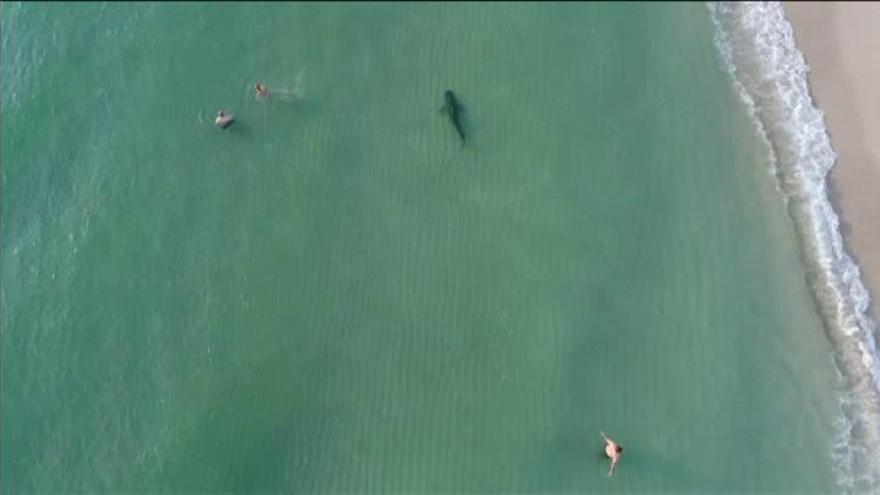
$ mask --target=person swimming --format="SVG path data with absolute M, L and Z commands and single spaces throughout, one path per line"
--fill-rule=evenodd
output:
M 273 100 L 277 99 L 289 101 L 292 98 L 299 98 L 300 96 L 296 90 L 292 90 L 275 88 L 270 91 L 266 85 L 261 82 L 257 82 L 254 86 L 255 96 L 258 98 L 273 99 Z
M 606 443 L 604 450 L 606 456 L 612 461 L 608 472 L 608 476 L 611 477 L 615 467 L 619 460 L 623 449 L 624 448 L 606 436 L 603 431 L 600 433 Z
M 221 128 L 221 129 L 225 129 L 231 125 L 234 121 L 234 116 L 230 114 L 226 114 L 223 110 L 219 110 L 215 119 L 215 125 Z

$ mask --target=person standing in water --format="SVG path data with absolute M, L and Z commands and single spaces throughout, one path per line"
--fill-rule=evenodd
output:
M 215 121 L 215 125 L 222 129 L 225 129 L 231 125 L 234 121 L 234 116 L 226 113 L 221 109 L 217 114 Z
M 255 84 L 255 92 L 257 97 L 264 97 L 268 96 L 268 90 L 264 84 L 260 82 L 259 82 Z
M 608 476 L 611 477 L 623 450 L 623 447 L 618 444 L 604 434 L 604 432 L 600 432 L 601 435 L 606 442 L 604 450 L 606 456 L 612 461 L 608 472 Z

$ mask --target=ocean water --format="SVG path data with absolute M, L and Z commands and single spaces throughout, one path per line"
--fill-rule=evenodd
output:
M 201 4 L 1 4 L 0 125 L 2 411 L 0 487 L 4 493 L 125 492 L 644 492 L 648 491 L 827 492 L 860 488 L 839 465 L 842 384 L 839 353 L 809 282 L 809 264 L 769 147 L 718 49 L 718 18 L 702 4 Z M 464 106 L 465 147 L 439 109 L 446 89 L 455 90 Z M 619 469 L 609 480 L 599 430 L 617 439 L 625 449 Z M 217 109 L 232 111 L 239 120 L 225 132 L 211 125 Z M 260 80 L 277 93 L 267 100 L 256 100 L 251 87 Z

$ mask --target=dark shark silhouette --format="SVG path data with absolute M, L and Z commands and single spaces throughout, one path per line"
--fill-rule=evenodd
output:
M 463 148 L 466 139 L 462 127 L 460 118 L 463 108 L 457 100 L 454 93 L 450 90 L 446 90 L 444 94 L 445 103 L 440 112 L 446 113 L 450 119 L 461 139 Z

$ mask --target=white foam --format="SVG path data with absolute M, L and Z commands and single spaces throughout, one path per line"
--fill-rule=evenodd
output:
M 874 337 L 877 326 L 869 314 L 869 295 L 860 278 L 859 268 L 847 253 L 839 229 L 839 220 L 828 197 L 827 176 L 836 159 L 820 110 L 815 107 L 810 96 L 807 75 L 809 69 L 795 43 L 793 32 L 780 3 L 709 3 L 712 21 L 716 28 L 716 45 L 725 68 L 732 77 L 734 87 L 754 120 L 758 132 L 767 144 L 778 180 L 778 186 L 785 196 L 787 208 L 803 241 L 805 262 L 811 287 L 826 324 L 826 332 L 835 352 L 834 359 L 841 378 L 841 417 L 836 423 L 832 457 L 839 490 L 849 492 L 880 492 L 880 362 Z

